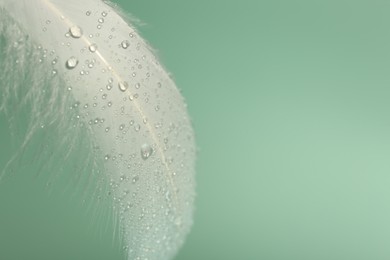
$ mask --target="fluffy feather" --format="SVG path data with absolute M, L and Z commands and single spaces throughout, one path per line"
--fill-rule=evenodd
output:
M 1 67 L 5 69 L 0 73 L 2 95 L 0 109 L 15 121 L 19 116 L 28 115 L 30 124 L 22 134 L 25 138 L 21 146 L 23 148 L 37 131 L 45 126 L 56 125 L 54 129 L 65 159 L 74 151 L 74 147 L 85 142 L 89 150 L 84 163 L 99 167 L 100 178 L 110 185 L 110 191 L 100 195 L 111 197 L 114 210 L 118 217 L 121 233 L 129 259 L 171 259 L 183 243 L 192 223 L 194 192 L 194 168 L 195 150 L 193 133 L 184 102 L 173 81 L 160 64 L 148 46 L 112 5 L 100 0 L 0 0 L 0 34 Z

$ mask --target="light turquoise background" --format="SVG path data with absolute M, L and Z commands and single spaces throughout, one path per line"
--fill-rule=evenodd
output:
M 390 2 L 378 0 L 363 1 L 267 0 L 206 0 L 191 1 L 177 0 L 123 0 L 117 2 L 146 24 L 139 28 L 143 36 L 158 50 L 162 61 L 171 72 L 187 100 L 196 133 L 199 150 L 197 174 L 198 192 L 194 228 L 176 260 L 234 260 L 238 259 L 259 260 L 390 260 L 390 8 Z M 120 259 L 121 254 L 111 237 L 110 227 L 97 230 L 90 223 L 89 215 L 71 199 L 63 199 L 68 194 L 40 191 L 45 182 L 32 176 L 22 177 L 12 178 L 7 186 L 0 186 L 0 255 L 15 255 L 22 259 Z M 6 159 L 8 138 L 1 138 L 1 163 Z M 97 225 L 105 224 L 110 221 L 98 220 Z M 3 124 L 1 137 L 7 135 Z

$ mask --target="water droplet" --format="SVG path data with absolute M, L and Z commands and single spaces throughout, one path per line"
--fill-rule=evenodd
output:
M 128 88 L 128 84 L 125 80 L 124 82 L 119 82 L 118 85 L 119 89 L 123 92 L 127 90 Z
M 147 159 L 151 156 L 153 152 L 153 148 L 148 144 L 143 144 L 141 147 L 141 155 L 142 159 L 146 160 Z
M 141 85 L 140 83 L 136 83 L 135 86 L 136 89 L 138 89 L 142 86 Z
M 52 65 L 55 65 L 58 61 L 58 57 L 54 58 L 52 61 Z
M 79 61 L 78 60 L 76 57 L 73 56 L 69 58 L 66 62 L 66 68 L 69 69 L 73 69 L 77 66 Z
M 168 202 L 171 201 L 171 195 L 169 190 L 167 190 L 165 194 L 165 197 Z
M 103 17 L 106 17 L 107 16 L 107 12 L 103 11 L 102 14 Z
M 75 25 L 75 26 L 70 27 L 69 31 L 70 35 L 74 38 L 80 38 L 83 34 L 82 30 L 79 26 Z
M 122 123 L 119 128 L 119 130 L 123 130 L 125 127 L 124 123 L 123 125 Z
M 105 130 L 105 132 L 109 132 L 110 128 L 111 127 L 106 127 Z
M 98 21 L 100 23 L 104 23 L 104 18 L 99 18 Z
M 90 45 L 89 48 L 90 52 L 94 53 L 95 52 L 96 52 L 98 47 L 97 44 L 94 43 Z
M 91 11 L 87 11 L 86 14 L 88 16 L 92 15 L 91 14 Z
M 111 155 L 105 155 L 104 158 L 104 160 L 107 160 L 105 161 L 109 160 L 110 156 Z
M 127 49 L 128 48 L 130 44 L 129 41 L 125 40 L 124 41 L 123 40 L 121 44 L 122 48 Z
M 132 178 L 132 182 L 133 184 L 137 182 L 139 179 L 139 178 L 140 177 L 136 176 Z

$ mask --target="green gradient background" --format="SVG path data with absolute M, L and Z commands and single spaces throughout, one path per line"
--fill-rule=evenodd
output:
M 219 0 L 122 0 L 117 2 L 145 23 L 140 29 L 141 33 L 159 52 L 162 61 L 173 74 L 187 101 L 196 132 L 199 151 L 197 174 L 198 192 L 194 227 L 185 245 L 175 260 L 241 259 L 288 260 L 390 260 L 390 2 L 386 1 L 246 0 L 241 1 Z M 112 226 L 94 228 L 84 209 L 65 197 L 69 193 L 41 191 L 45 181 L 31 176 L 16 176 L 0 187 L 0 259 L 74 259 L 114 260 L 122 257 L 111 235 Z M 7 130 L 2 119 L 1 136 L 1 164 L 9 157 Z M 96 220 L 96 226 L 106 225 L 110 221 Z

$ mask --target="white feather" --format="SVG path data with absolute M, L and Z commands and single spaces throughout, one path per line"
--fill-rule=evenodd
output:
M 101 172 L 110 185 L 113 208 L 118 217 L 122 237 L 127 249 L 128 259 L 171 259 L 183 243 L 192 223 L 194 192 L 194 165 L 195 153 L 193 133 L 184 102 L 173 81 L 159 63 L 145 42 L 108 1 L 91 0 L 0 0 L 1 13 L 0 42 L 3 53 L 1 83 L 2 99 L 0 109 L 10 115 L 11 100 L 24 104 L 30 103 L 31 124 L 26 134 L 26 143 L 43 122 L 49 125 L 58 120 L 58 137 L 71 153 L 73 145 L 65 144 L 71 135 L 74 144 L 82 142 L 82 131 L 86 132 L 88 140 L 97 151 L 90 150 L 87 158 L 103 168 Z M 29 82 L 21 81 L 21 77 L 29 78 Z M 42 87 L 50 85 L 42 93 Z

